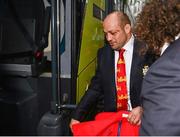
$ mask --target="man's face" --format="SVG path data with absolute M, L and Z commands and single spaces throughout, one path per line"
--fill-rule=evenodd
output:
M 127 35 L 123 26 L 123 28 L 120 27 L 120 22 L 118 20 L 117 16 L 113 15 L 111 15 L 109 16 L 104 20 L 103 25 L 105 35 L 106 39 L 111 47 L 112 49 L 116 50 L 120 50 L 125 44 L 127 40 Z

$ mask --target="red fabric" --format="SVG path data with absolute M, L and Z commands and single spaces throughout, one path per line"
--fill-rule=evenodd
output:
M 120 131 L 120 136 L 138 136 L 139 134 L 139 126 L 132 125 L 128 122 L 126 118 L 122 118 L 122 114 L 128 114 L 128 112 L 126 111 L 121 111 L 117 112 L 105 112 L 97 114 L 94 121 L 83 122 L 78 124 L 74 124 L 72 127 L 72 131 L 74 136 L 117 136 L 118 134 L 118 130 L 119 122 L 121 122 Z
M 119 52 L 119 58 L 117 64 L 116 84 L 117 92 L 117 108 L 118 112 L 120 110 L 127 110 L 128 102 L 127 88 L 126 83 L 126 77 L 125 62 L 123 55 L 123 54 L 125 50 L 123 49 L 122 48 Z

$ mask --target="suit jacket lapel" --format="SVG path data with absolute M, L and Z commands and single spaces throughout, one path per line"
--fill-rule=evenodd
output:
M 116 101 L 115 102 L 113 101 L 116 100 L 116 88 L 115 77 L 115 66 L 114 68 L 115 64 L 115 60 L 114 62 L 115 58 L 114 52 L 112 49 L 111 54 L 111 66 L 110 64 L 111 68 L 110 67 L 111 71 L 111 75 L 110 80 L 111 80 L 111 84 L 110 87 L 111 85 L 111 90 L 112 94 L 114 97 L 113 98 L 114 100 L 111 101 L 113 102 L 110 102 L 114 105 L 112 106 L 114 111 L 116 111 L 116 102 L 115 104 Z
M 115 66 L 114 62 L 115 64 L 114 59 L 114 52 L 111 48 L 110 54 L 109 63 L 110 64 L 109 67 L 110 71 L 108 72 L 110 72 L 109 79 L 111 82 L 109 83 L 111 83 L 110 87 L 112 87 L 112 92 L 115 93 L 116 89 L 116 88 L 115 84 L 116 86 L 115 81 L 115 69 L 114 66 Z M 108 67 L 107 65 L 106 67 Z
M 108 54 L 106 55 L 107 57 L 106 61 L 108 65 L 104 67 L 108 68 L 107 72 L 105 73 L 107 74 L 106 77 L 106 78 L 109 82 L 108 81 L 109 84 L 111 95 L 112 93 L 115 98 L 116 96 L 116 91 L 115 76 L 115 67 L 114 69 L 115 64 L 114 57 L 115 59 L 114 54 L 114 50 L 109 47 Z
M 133 57 L 131 66 L 130 79 L 130 92 L 132 89 L 134 79 L 135 81 L 136 79 L 135 73 L 136 74 L 138 70 L 138 62 L 140 61 L 140 57 L 138 52 L 139 46 L 138 47 L 137 42 L 138 41 L 134 40 L 134 44 Z
M 112 69 L 111 67 L 112 73 L 112 89 L 113 93 L 116 93 L 116 89 L 115 76 L 115 66 L 114 68 L 115 64 L 115 60 L 114 62 L 115 59 L 114 52 L 112 49 L 112 61 L 111 65 Z

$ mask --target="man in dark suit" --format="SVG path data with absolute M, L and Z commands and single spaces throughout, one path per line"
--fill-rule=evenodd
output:
M 73 124 L 78 123 L 83 120 L 83 117 L 87 114 L 89 110 L 97 101 L 100 96 L 103 95 L 104 103 L 104 111 L 109 112 L 117 112 L 117 100 L 116 77 L 116 73 L 117 69 L 116 68 L 118 57 L 119 56 L 118 51 L 123 48 L 125 49 L 124 56 L 126 68 L 126 73 L 128 97 L 128 110 L 131 111 L 127 119 L 133 124 L 140 124 L 141 120 L 140 120 L 142 112 L 141 104 L 140 100 L 141 84 L 143 77 L 143 66 L 147 65 L 144 56 L 140 55 L 138 52 L 146 47 L 141 43 L 135 39 L 132 33 L 130 20 L 126 14 L 121 12 L 116 11 L 111 13 L 104 19 L 103 26 L 106 39 L 109 44 L 108 46 L 105 46 L 98 51 L 97 60 L 97 69 L 94 77 L 92 78 L 91 83 L 88 89 L 78 105 L 76 109 L 70 124 L 71 128 Z
M 162 55 L 154 63 L 149 69 L 143 81 L 141 94 L 142 100 L 142 106 L 144 111 L 142 117 L 142 122 L 140 130 L 140 135 L 145 136 L 149 135 L 154 136 L 160 135 L 163 136 L 180 136 L 180 73 L 180 18 L 180 0 L 150 0 L 144 7 L 141 13 L 137 19 L 137 25 L 135 25 L 135 33 L 137 29 L 137 34 L 138 38 L 146 42 L 150 50 L 156 54 Z
M 180 101 L 180 56 L 180 39 L 174 41 L 166 50 L 163 54 L 150 68 L 146 75 L 143 83 L 142 94 L 143 105 L 144 113 L 142 118 L 141 135 L 155 135 L 172 136 L 174 135 L 179 136 L 180 134 L 180 109 L 179 105 Z

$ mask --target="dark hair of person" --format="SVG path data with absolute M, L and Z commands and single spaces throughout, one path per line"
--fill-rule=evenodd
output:
M 146 43 L 148 47 L 148 51 L 157 55 L 161 54 L 160 53 L 160 50 L 165 42 L 170 42 L 174 41 L 176 35 L 177 36 L 180 32 L 180 0 L 149 0 L 145 5 L 142 10 L 140 14 L 138 15 L 136 19 L 136 23 L 133 30 L 136 37 L 137 38 L 142 41 Z

